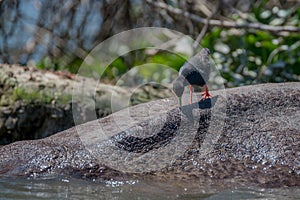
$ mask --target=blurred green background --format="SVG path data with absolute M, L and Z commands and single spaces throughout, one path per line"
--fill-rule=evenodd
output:
M 106 39 L 121 32 L 135 28 L 151 26 L 169 28 L 183 33 L 196 40 L 201 32 L 200 45 L 211 50 L 213 59 L 225 82 L 225 87 L 233 87 L 258 83 L 296 81 L 300 81 L 300 2 L 296 0 L 274 0 L 270 1 L 262 0 L 247 1 L 229 0 L 225 1 L 221 0 L 210 1 L 202 0 L 191 0 L 187 1 L 179 0 L 125 0 L 121 1 L 113 0 L 68 0 L 64 1 L 52 0 L 2 0 L 0 4 L 0 62 L 28 66 L 34 66 L 40 69 L 57 70 L 66 70 L 76 74 L 84 59 L 95 46 Z M 115 84 L 122 75 L 135 66 L 153 62 L 169 66 L 178 70 L 189 56 L 188 52 L 177 55 L 171 52 L 159 51 L 150 53 L 144 48 L 119 57 L 104 72 L 101 81 L 108 83 Z M 236 26 L 229 27 L 212 23 L 213 21 L 234 23 Z M 278 27 L 279 32 L 273 30 Z

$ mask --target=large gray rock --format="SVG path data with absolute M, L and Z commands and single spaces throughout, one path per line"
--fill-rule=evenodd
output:
M 300 83 L 283 83 L 281 84 L 268 84 L 243 87 L 213 92 L 213 99 L 180 107 L 176 106 L 174 99 L 166 99 L 138 105 L 118 112 L 102 119 L 77 126 L 45 139 L 30 141 L 22 141 L 7 145 L 0 148 L 0 174 L 11 176 L 48 176 L 59 174 L 92 178 L 101 180 L 112 179 L 121 179 L 125 177 L 147 177 L 164 179 L 193 180 L 217 183 L 221 180 L 230 183 L 234 182 L 247 185 L 280 186 L 300 186 Z

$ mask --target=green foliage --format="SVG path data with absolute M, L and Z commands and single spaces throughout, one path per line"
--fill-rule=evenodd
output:
M 164 65 L 169 66 L 177 70 L 185 63 L 188 58 L 186 55 L 182 54 L 176 54 L 164 51 L 162 51 L 156 54 L 152 57 L 149 58 L 150 62 L 154 63 L 158 63 Z
M 121 57 L 119 57 L 110 64 L 105 70 L 102 76 L 103 76 L 111 80 L 116 79 L 114 78 L 119 77 L 127 71 L 130 67 L 126 65 L 125 60 Z M 103 67 L 105 67 L 104 65 Z
M 225 79 L 225 83 L 227 87 L 233 87 L 255 83 L 271 82 L 300 81 L 300 34 L 287 32 L 275 33 L 259 29 L 236 29 L 232 28 L 228 29 L 219 27 L 210 27 L 210 28 L 201 42 L 201 46 L 209 48 L 212 53 L 212 57 L 217 67 Z M 177 55 L 173 53 L 163 51 L 159 51 L 155 54 L 148 54 L 145 48 L 129 53 L 118 58 L 111 63 L 108 67 L 104 66 L 93 66 L 90 70 L 101 75 L 101 80 L 105 80 L 115 84 L 119 78 L 135 66 L 140 66 L 147 63 L 155 63 L 168 66 L 178 70 L 188 57 L 184 55 Z M 300 27 L 300 8 L 281 8 L 274 6 L 270 6 L 269 1 L 265 0 L 257 0 L 252 3 L 248 13 L 243 13 L 243 17 L 236 13 L 229 14 L 226 17 L 239 23 L 256 23 L 265 24 L 273 26 L 289 26 Z M 76 74 L 83 61 L 82 59 L 76 58 L 66 63 L 66 57 L 54 60 L 47 57 L 37 65 L 39 68 L 57 70 L 66 69 Z M 157 64 L 151 64 L 144 68 L 140 68 L 139 73 L 148 78 L 157 72 Z M 156 76 L 155 82 L 165 79 L 165 75 L 161 74 Z M 135 41 L 142 47 L 144 41 Z M 149 69 L 154 70 L 152 74 Z M 85 73 L 91 75 L 91 72 Z
M 201 45 L 213 49 L 213 58 L 226 81 L 226 86 L 231 87 L 254 83 L 273 82 L 296 81 L 300 80 L 300 33 L 284 33 L 281 35 L 276 35 L 279 33 L 272 33 L 260 30 L 239 30 L 214 28 L 203 38 Z M 247 13 L 250 22 L 256 22 L 273 25 L 282 25 L 283 21 L 288 23 L 284 25 L 298 25 L 300 28 L 300 18 L 299 14 L 300 8 L 292 15 L 291 9 L 283 10 L 276 8 L 270 10 L 266 10 L 265 5 L 267 1 L 258 1 L 259 3 L 251 5 L 253 13 Z
M 66 70 L 71 72 L 72 73 L 76 74 L 78 71 L 83 61 L 82 59 L 78 57 L 72 58 L 72 60 L 70 60 L 71 56 L 67 57 L 56 58 L 52 58 L 52 59 L 48 56 L 47 56 L 44 58 L 39 62 L 36 65 L 38 69 L 52 70 L 56 71 L 57 70 Z
M 134 67 L 138 67 L 138 74 L 145 79 L 150 80 L 156 82 L 161 82 L 162 80 L 167 78 L 169 79 L 172 77 L 166 77 L 168 76 L 164 71 L 160 69 L 163 65 L 164 66 L 170 67 L 176 70 L 180 70 L 179 69 L 187 59 L 187 56 L 182 54 L 177 54 L 170 52 L 164 51 L 160 51 L 153 55 L 149 55 L 146 53 L 146 49 L 140 49 L 142 50 L 133 51 L 114 60 L 105 70 L 101 78 L 106 78 L 113 82 L 115 82 L 119 80 L 121 76 Z

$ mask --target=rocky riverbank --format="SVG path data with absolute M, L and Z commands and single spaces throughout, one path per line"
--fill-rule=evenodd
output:
M 80 114 L 78 121 L 86 122 L 90 120 L 89 111 L 94 109 L 97 119 L 111 114 L 111 98 L 113 92 L 114 98 L 119 99 L 126 97 L 130 94 L 130 88 L 126 89 L 106 84 L 101 84 L 96 80 L 90 78 L 86 78 L 65 72 L 55 72 L 43 70 L 37 70 L 36 68 L 11 65 L 0 64 L 0 145 L 9 143 L 20 140 L 37 139 L 46 137 L 58 132 L 65 130 L 75 125 L 73 118 L 73 109 Z M 85 97 L 84 101 L 72 101 L 72 95 L 80 92 L 77 88 L 81 87 L 84 82 L 85 86 Z M 139 98 L 135 98 L 135 105 L 144 101 Z M 140 90 L 135 93 L 145 95 L 145 90 Z M 93 108 L 89 105 L 85 102 L 93 102 Z M 118 105 L 120 109 L 129 105 Z M 163 93 L 167 97 L 169 94 Z

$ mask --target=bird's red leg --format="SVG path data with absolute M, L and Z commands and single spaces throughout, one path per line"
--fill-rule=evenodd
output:
M 211 93 L 210 95 L 209 93 L 207 85 L 204 85 L 204 89 L 206 90 L 202 93 L 202 95 L 204 99 L 212 97 Z
M 190 104 L 192 104 L 192 89 L 193 91 L 192 85 L 190 85 Z

